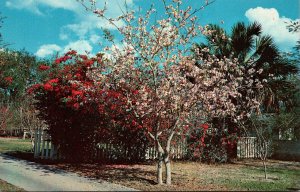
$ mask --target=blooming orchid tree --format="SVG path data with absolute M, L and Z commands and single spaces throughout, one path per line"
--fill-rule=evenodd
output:
M 122 50 L 115 46 L 111 48 L 105 48 L 111 53 L 111 62 L 107 63 L 106 73 L 101 73 L 99 79 L 94 78 L 95 81 L 104 81 L 108 89 L 122 90 L 127 99 L 125 108 L 134 114 L 132 121 L 145 131 L 154 142 L 158 153 L 157 182 L 162 185 L 162 165 L 165 164 L 166 170 L 166 183 L 171 185 L 171 175 L 170 152 L 172 141 L 175 134 L 184 132 L 183 128 L 192 119 L 204 119 L 208 116 L 226 116 L 230 114 L 237 122 L 245 115 L 250 113 L 259 106 L 259 101 L 252 97 L 243 103 L 249 107 L 248 112 L 238 113 L 241 105 L 236 102 L 240 96 L 239 90 L 246 71 L 240 68 L 236 60 L 227 59 L 219 60 L 213 56 L 206 58 L 202 57 L 204 50 L 199 50 L 196 59 L 190 52 L 195 38 L 200 34 L 210 32 L 198 25 L 196 13 L 209 3 L 196 10 L 189 7 L 183 8 L 181 0 L 173 0 L 168 3 L 164 0 L 162 2 L 167 16 L 151 24 L 152 16 L 156 11 L 152 6 L 145 15 L 136 17 L 134 11 L 124 11 L 124 15 L 114 18 L 108 18 L 105 13 L 106 9 L 96 9 L 96 1 L 87 1 L 81 0 L 80 3 L 87 9 L 93 11 L 96 15 L 109 21 L 123 36 L 124 49 Z M 120 27 L 116 22 L 123 20 L 126 25 Z M 194 65 L 197 61 L 201 65 Z

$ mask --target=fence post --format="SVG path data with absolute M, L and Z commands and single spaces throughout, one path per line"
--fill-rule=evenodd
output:
M 38 135 L 37 137 L 38 133 L 38 129 L 35 129 L 34 134 L 34 157 L 35 159 L 38 155 L 37 152 L 37 141 Z
M 49 150 L 49 144 L 50 142 L 47 138 L 46 143 L 47 141 L 46 146 L 46 157 L 44 158 L 49 159 L 49 152 L 50 148 Z
M 51 140 L 50 138 L 51 145 L 50 154 L 50 159 L 51 159 L 55 158 L 53 157 L 54 155 L 54 146 L 52 141 Z
M 41 158 L 43 159 L 44 158 L 45 146 L 45 135 L 43 130 L 41 130 L 41 140 L 42 144 L 41 151 Z

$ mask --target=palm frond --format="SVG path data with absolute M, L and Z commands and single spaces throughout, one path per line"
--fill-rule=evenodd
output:
M 261 24 L 257 22 L 254 22 L 252 23 L 248 26 L 246 30 L 248 31 L 246 32 L 248 36 L 255 36 L 253 35 L 258 36 L 260 36 L 262 32 L 262 28 Z
M 233 26 L 232 31 L 231 37 L 232 41 L 232 49 L 234 50 L 235 54 L 235 56 L 239 58 L 240 61 L 244 61 L 247 54 L 253 47 L 253 41 L 256 29 L 254 28 L 247 27 L 244 22 L 240 22 Z M 252 26 L 255 27 L 256 27 L 256 25 Z

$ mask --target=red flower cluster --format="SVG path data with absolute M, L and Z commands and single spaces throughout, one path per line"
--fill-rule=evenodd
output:
M 40 65 L 39 68 L 39 70 L 44 71 L 51 69 L 50 68 L 50 66 L 42 65 Z
M 73 58 L 67 55 L 64 56 L 59 58 L 58 57 L 55 61 L 55 64 L 59 64 L 63 62 L 65 62 L 70 59 Z
M 140 92 L 138 90 L 134 90 L 131 92 L 135 95 L 136 95 Z
M 57 78 L 55 78 L 50 80 L 46 83 L 53 84 L 60 82 L 59 81 L 59 79 Z
M 93 65 L 95 61 L 91 59 L 92 60 L 85 60 L 84 63 L 86 67 L 91 67 Z
M 72 91 L 72 95 L 73 97 L 80 96 L 82 99 L 83 95 L 83 91 L 73 90 Z
M 68 51 L 65 55 L 74 55 L 74 57 L 77 53 L 77 51 L 73 50 Z
M 32 86 L 27 89 L 27 93 L 30 94 L 31 94 L 37 90 L 37 89 L 41 87 L 41 85 L 40 84 L 36 84 Z
M 45 83 L 47 84 L 43 84 L 45 85 L 43 86 L 46 91 L 53 91 L 53 86 L 49 83 Z
M 91 110 L 94 110 L 98 107 L 91 107 L 89 103 L 94 102 L 99 98 L 100 98 L 99 93 L 101 95 L 98 91 L 94 92 L 90 87 L 96 88 L 97 86 L 93 84 L 93 82 L 87 75 L 88 67 L 92 65 L 96 62 L 101 60 L 98 58 L 89 58 L 85 55 L 77 55 L 77 51 L 71 50 L 61 57 L 56 59 L 54 62 L 56 65 L 55 70 L 48 75 L 49 79 L 39 86 L 33 86 L 27 91 L 30 93 L 37 91 L 36 93 L 42 93 L 47 95 L 52 98 L 55 98 L 57 103 L 60 103 L 66 106 L 76 110 L 82 109 L 81 112 L 85 113 Z M 38 68 L 41 70 L 45 70 L 49 68 L 48 66 L 42 65 Z M 119 94 L 111 92 L 110 96 L 114 97 L 118 97 Z M 73 81 L 77 81 L 77 83 L 71 82 Z M 36 89 L 40 87 L 43 89 Z
M 207 130 L 209 127 L 209 125 L 207 124 L 202 124 L 201 127 L 205 130 Z
M 13 80 L 14 79 L 10 76 L 6 77 L 4 79 L 9 85 L 12 84 Z
M 85 55 L 79 55 L 80 58 L 84 60 L 87 60 L 89 58 Z

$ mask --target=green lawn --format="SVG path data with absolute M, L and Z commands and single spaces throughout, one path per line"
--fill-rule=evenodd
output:
M 230 189 L 237 189 L 255 191 L 253 190 L 268 191 L 282 191 L 294 189 L 298 189 L 299 191 L 300 185 L 300 171 L 299 164 L 297 167 L 293 166 L 289 166 L 283 167 L 276 161 L 272 163 L 271 161 L 268 168 L 267 173 L 268 177 L 267 181 L 264 177 L 264 173 L 263 168 L 256 164 L 256 166 L 252 166 L 250 165 L 244 166 L 239 169 L 234 173 L 229 174 L 226 179 L 220 180 L 220 182 L 226 185 Z
M 31 143 L 29 139 L 24 139 L 26 140 L 15 138 L 6 138 L 0 137 L 0 153 L 13 152 L 27 152 L 31 151 L 32 147 Z

